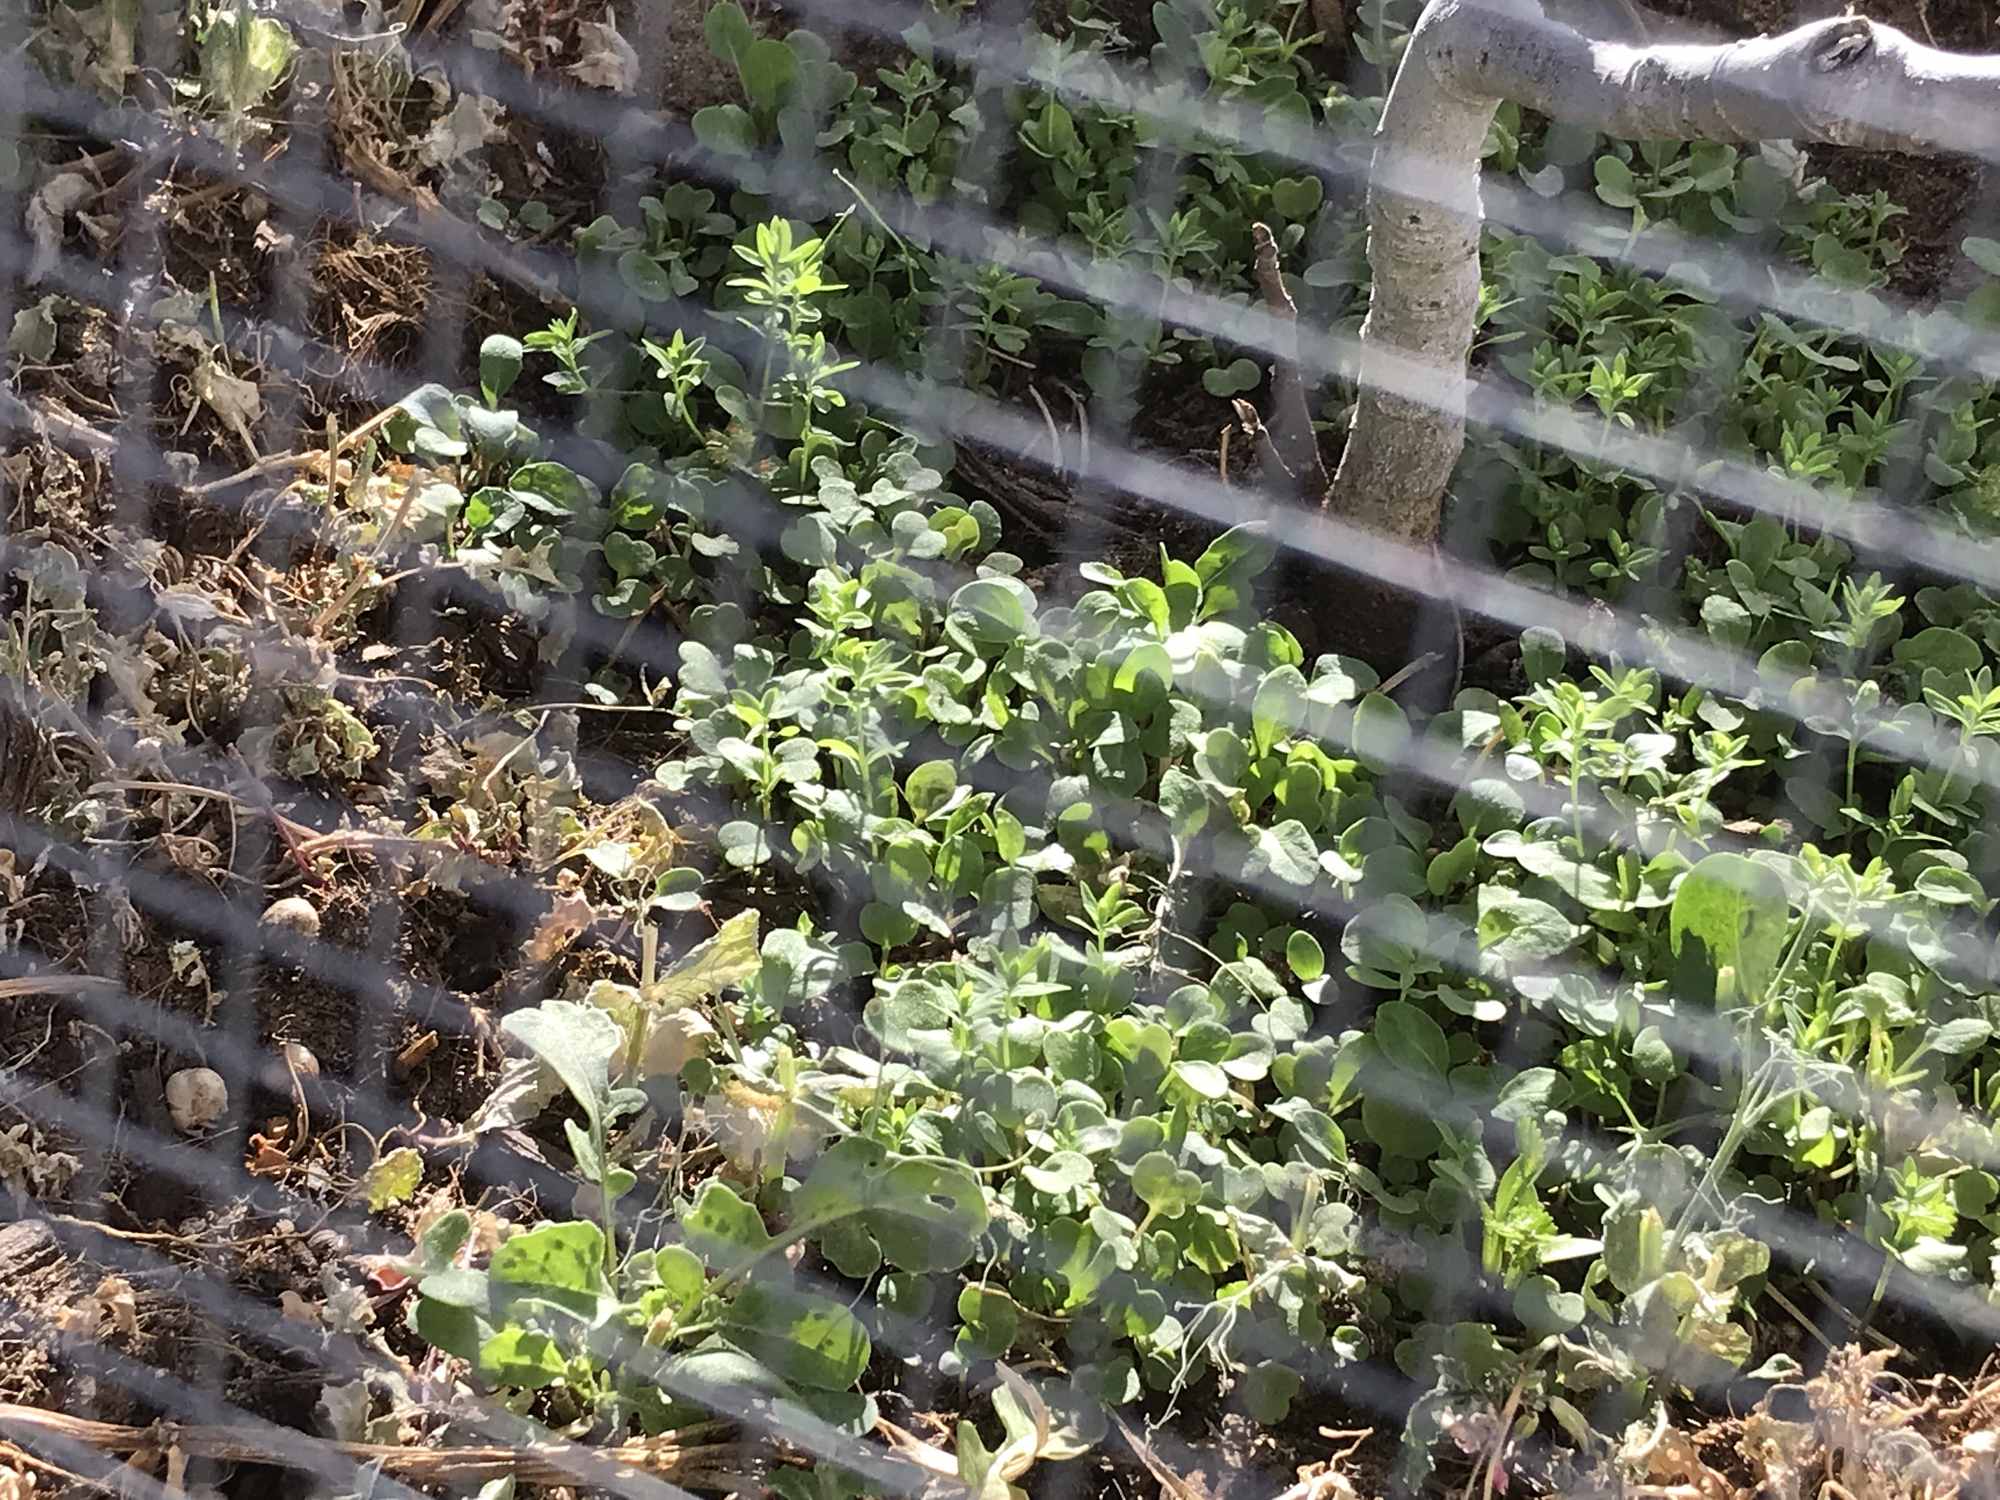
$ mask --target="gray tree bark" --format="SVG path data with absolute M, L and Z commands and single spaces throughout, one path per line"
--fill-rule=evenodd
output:
M 1495 113 L 1506 100 L 1627 139 L 1796 140 L 1876 150 L 1955 152 L 2000 158 L 2000 57 L 1947 54 L 1861 16 L 1838 16 L 1776 36 L 1720 45 L 1633 45 L 1592 40 L 1548 18 L 1538 0 L 1432 0 L 1418 22 L 1384 108 L 1369 190 L 1371 302 L 1361 335 L 1360 392 L 1343 457 L 1326 496 L 1328 510 L 1385 535 L 1425 544 L 1436 535 L 1442 497 L 1464 443 L 1466 369 L 1479 293 L 1480 151 Z

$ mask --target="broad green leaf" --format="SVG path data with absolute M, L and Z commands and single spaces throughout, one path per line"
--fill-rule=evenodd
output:
M 1053 1153 L 1042 1161 L 1024 1166 L 1023 1177 L 1040 1192 L 1059 1195 L 1087 1186 L 1095 1180 L 1095 1170 L 1090 1160 L 1079 1152 L 1066 1150 Z
M 1174 669 L 1172 660 L 1165 647 L 1148 641 L 1137 646 L 1125 657 L 1113 681 L 1114 689 L 1135 698 L 1141 707 L 1155 704 L 1171 690 L 1174 682 Z
M 987 1210 L 984 1191 L 976 1177 L 961 1165 L 932 1161 L 904 1160 L 894 1162 L 874 1186 L 864 1220 L 889 1263 L 909 1272 L 954 1270 L 971 1258 L 977 1240 L 987 1227 Z
M 759 37 L 737 53 L 738 67 L 746 93 L 753 107 L 760 109 L 777 109 L 798 74 L 797 56 L 781 40 Z
M 975 580 L 960 587 L 951 597 L 950 609 L 968 636 L 982 646 L 1006 646 L 1026 638 L 1032 633 L 1034 597 L 1027 587 L 1014 579 L 989 577 Z
M 1288 1414 L 1292 1404 L 1303 1388 L 1303 1377 L 1291 1368 L 1273 1361 L 1264 1361 L 1253 1366 L 1241 1377 L 1239 1387 L 1246 1410 L 1253 1420 L 1269 1425 L 1281 1423 Z
M 1391 1074 L 1387 1080 L 1377 1078 L 1369 1083 L 1361 1104 L 1361 1123 L 1367 1137 L 1389 1155 L 1420 1161 L 1431 1158 L 1443 1140 L 1418 1090 L 1409 1086 L 1416 1081 L 1407 1074 Z
M 509 1326 L 500 1330 L 484 1341 L 478 1352 L 477 1366 L 481 1379 L 490 1385 L 537 1389 L 555 1382 L 565 1373 L 566 1362 L 552 1338 L 545 1333 L 518 1326 Z
M 1893 649 L 1894 659 L 1900 664 L 1915 669 L 1932 669 L 1949 674 L 1976 672 L 1987 658 L 1979 644 L 1961 630 L 1940 626 L 1932 626 L 1897 642 Z
M 1202 1179 L 1193 1172 L 1180 1167 L 1164 1151 L 1153 1151 L 1142 1157 L 1133 1165 L 1131 1178 L 1134 1191 L 1149 1208 L 1166 1218 L 1178 1218 L 1201 1199 L 1203 1188 Z
M 1924 1038 L 1924 1046 L 1929 1051 L 1952 1057 L 1968 1056 L 1980 1049 L 1993 1035 L 1993 1027 L 1981 1017 L 1960 1017 L 1945 1022 L 1930 1031 Z
M 1515 1289 L 1514 1312 L 1532 1337 L 1541 1337 L 1569 1331 L 1582 1323 L 1587 1311 L 1582 1294 L 1564 1291 L 1554 1279 L 1545 1275 L 1535 1275 L 1527 1278 Z
M 1274 545 L 1262 537 L 1254 525 L 1241 525 L 1232 528 L 1208 546 L 1194 564 L 1194 571 L 1198 580 L 1205 585 L 1226 571 L 1260 559 L 1266 562 L 1275 552 Z
M 564 464 L 548 461 L 523 464 L 508 477 L 508 489 L 531 509 L 554 518 L 568 519 L 596 504 L 601 497 L 596 485 Z
M 1351 734 L 1354 754 L 1377 773 L 1395 769 L 1406 757 L 1411 738 L 1411 728 L 1403 709 L 1391 699 L 1377 691 L 1364 696 L 1356 706 Z
M 1216 1062 L 1184 1059 L 1174 1062 L 1171 1074 L 1182 1084 L 1199 1097 L 1211 1100 L 1220 1100 L 1230 1093 L 1229 1076 Z
M 1673 952 L 1679 955 L 1688 936 L 1699 940 L 1707 950 L 1717 970 L 1719 995 L 1737 994 L 1754 1003 L 1762 1000 L 1764 988 L 1775 972 L 1790 922 L 1790 911 L 1782 882 L 1771 868 L 1738 854 L 1720 853 L 1708 855 L 1684 875 L 1675 892 L 1670 913 L 1670 941 Z
M 483 1314 L 489 1311 L 492 1299 L 490 1278 L 487 1273 L 458 1266 L 448 1266 L 420 1278 L 419 1289 L 423 1298 L 444 1306 L 462 1308 Z
M 1295 666 L 1282 666 L 1266 674 L 1257 687 L 1252 709 L 1253 752 L 1260 757 L 1269 753 L 1279 741 L 1302 732 L 1305 719 L 1306 679 Z
M 1586 932 L 1548 903 L 1519 895 L 1503 887 L 1489 886 L 1479 890 L 1479 915 L 1476 930 L 1483 957 L 1505 973 L 1516 967 L 1542 963 L 1566 951 Z
M 1426 887 L 1433 896 L 1444 896 L 1470 875 L 1475 867 L 1480 848 L 1477 840 L 1468 834 L 1456 844 L 1435 856 L 1426 867 Z
M 721 0 L 707 10 L 703 17 L 704 38 L 712 52 L 722 60 L 734 64 L 757 39 L 757 33 L 746 12 L 737 0 Z
M 1521 640 L 1524 671 L 1530 683 L 1539 685 L 1559 677 L 1564 669 L 1567 656 L 1567 643 L 1562 635 L 1551 627 L 1537 626 L 1524 631 Z
M 1193 838 L 1207 822 L 1211 809 L 1210 797 L 1202 783 L 1178 767 L 1170 767 L 1162 774 L 1159 789 L 1159 805 L 1166 814 L 1174 836 L 1184 841 Z
M 799 1222 L 828 1223 L 856 1217 L 879 1246 L 884 1260 L 906 1272 L 954 1270 L 971 1258 L 975 1242 L 988 1226 L 985 1193 L 974 1173 L 957 1164 L 895 1156 L 877 1143 L 857 1136 L 836 1142 L 818 1159 L 792 1203 L 792 1213 Z
M 684 1309 L 694 1307 L 708 1285 L 706 1271 L 700 1259 L 683 1245 L 665 1246 L 653 1254 L 653 1272 L 662 1290 L 667 1293 L 673 1306 Z
M 1603 1263 L 1614 1287 L 1629 1296 L 1664 1272 L 1666 1229 L 1660 1212 L 1652 1206 L 1632 1204 L 1606 1214 L 1603 1226 Z
M 747 111 L 733 103 L 705 106 L 692 116 L 691 125 L 698 143 L 718 155 L 747 157 L 755 154 L 758 146 L 758 135 L 755 122 Z
M 484 340 L 479 351 L 479 374 L 482 391 L 489 403 L 496 402 L 509 391 L 519 376 L 524 360 L 524 350 L 519 340 L 504 334 L 494 334 Z
M 624 1041 L 624 1033 L 609 1015 L 593 1006 L 566 1001 L 546 1001 L 535 1008 L 512 1013 L 503 1019 L 501 1029 L 532 1053 L 559 1078 L 591 1120 L 600 1121 L 609 1093 L 609 1064 Z
M 867 1366 L 871 1353 L 870 1340 L 859 1322 L 845 1306 L 826 1297 L 754 1281 L 741 1289 L 723 1318 L 724 1334 L 731 1342 L 785 1380 L 814 1389 L 839 1390 L 852 1386 Z
M 660 1371 L 659 1384 L 675 1401 L 720 1414 L 742 1412 L 748 1398 L 780 1398 L 790 1394 L 782 1381 L 760 1361 L 743 1352 L 717 1344 L 669 1359 Z
M 1961 240 L 1961 252 L 1981 270 L 1992 276 L 2000 277 L 2000 241 L 1980 236 L 1967 236 Z
M 1239 358 L 1226 366 L 1211 367 L 1203 372 L 1202 385 L 1210 395 L 1226 398 L 1252 389 L 1262 382 L 1263 372 L 1255 362 L 1247 358 Z
M 1606 154 L 1598 158 L 1593 166 L 1597 196 L 1608 205 L 1617 208 L 1635 208 L 1638 204 L 1635 179 L 1630 166 L 1616 156 Z
M 1525 804 L 1519 792 L 1505 781 L 1493 778 L 1480 778 L 1470 782 L 1453 797 L 1452 811 L 1466 835 L 1480 840 L 1497 831 L 1518 827 L 1525 816 Z
M 925 821 L 950 800 L 958 785 L 954 764 L 947 760 L 932 760 L 919 766 L 911 772 L 904 785 L 904 793 L 914 816 L 920 822 Z
M 1490 835 L 1480 846 L 1481 851 L 1494 857 L 1514 860 L 1531 873 L 1554 883 L 1569 897 L 1592 911 L 1630 910 L 1631 902 L 1622 895 L 1616 877 L 1594 865 L 1579 863 L 1564 846 L 1542 839 L 1527 838 L 1512 828 L 1504 828 Z
M 1254 827 L 1246 831 L 1248 846 L 1242 861 L 1245 880 L 1254 882 L 1267 875 L 1284 884 L 1299 887 L 1311 887 L 1317 876 L 1318 849 L 1311 835 L 1298 819 L 1286 819 L 1272 827 Z
M 248 15 L 247 11 L 222 11 L 211 20 L 202 37 L 201 64 L 203 82 L 211 95 L 227 110 L 236 115 L 255 107 L 280 79 L 297 49 L 290 31 L 281 21 Z
M 1294 929 L 1287 938 L 1286 949 L 1287 964 L 1296 978 L 1303 983 L 1308 983 L 1321 977 L 1325 971 L 1325 956 L 1319 941 L 1312 934 L 1301 929 Z
M 462 1209 L 454 1209 L 442 1215 L 425 1230 L 417 1246 L 419 1264 L 427 1271 L 441 1270 L 453 1264 L 462 1248 L 473 1235 L 473 1223 L 469 1213 Z
M 773 1240 L 757 1210 L 720 1179 L 711 1178 L 702 1185 L 681 1221 L 688 1246 L 717 1272 L 728 1273 L 750 1263 L 768 1250 Z
M 1428 966 L 1424 954 L 1428 939 L 1428 922 L 1422 910 L 1407 896 L 1391 895 L 1363 909 L 1351 919 L 1341 935 L 1342 954 L 1354 965 L 1392 975 L 1419 972 Z
M 892 985 L 878 984 L 874 997 L 868 1001 L 863 1013 L 864 1025 L 888 1050 L 908 1055 L 925 1049 L 925 1034 L 942 1034 L 951 1024 L 955 1013 L 946 994 L 938 986 L 923 980 L 909 979 Z
M 1764 1275 L 1770 1267 L 1771 1251 L 1768 1245 L 1743 1233 L 1732 1231 L 1718 1231 L 1703 1236 L 1699 1245 L 1700 1279 L 1704 1287 L 1717 1291 L 1727 1291 L 1750 1279 Z
M 1374 1018 L 1373 1033 L 1382 1054 L 1392 1062 L 1416 1073 L 1442 1079 L 1450 1065 L 1448 1042 L 1442 1027 L 1419 1007 L 1409 1001 L 1391 1000 L 1378 1007 Z
M 586 1220 L 545 1224 L 507 1238 L 494 1252 L 487 1271 L 496 1305 L 518 1297 L 552 1301 L 581 1316 L 594 1315 L 600 1298 L 610 1293 L 604 1274 L 605 1243 L 599 1226 Z
M 472 1309 L 420 1295 L 412 1306 L 409 1316 L 411 1329 L 428 1343 L 450 1355 L 471 1362 L 478 1361 L 483 1343 L 493 1334 L 492 1325 Z
M 995 1289 L 975 1284 L 963 1288 L 957 1302 L 957 1310 L 971 1338 L 961 1335 L 960 1346 L 976 1358 L 998 1358 L 1010 1350 L 1019 1327 L 1020 1311 L 1014 1299 Z

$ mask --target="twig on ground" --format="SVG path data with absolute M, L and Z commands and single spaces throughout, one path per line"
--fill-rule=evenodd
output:
M 115 981 L 90 975 L 46 974 L 33 974 L 26 976 L 0 980 L 0 1001 L 36 996 L 49 996 L 86 993 L 97 990 L 106 990 L 116 994 L 123 994 L 123 986 Z
M 1114 1411 L 1110 1413 L 1112 1420 L 1134 1454 L 1152 1477 L 1158 1482 L 1169 1500 L 1206 1500 L 1202 1492 L 1168 1468 L 1153 1449 L 1121 1415 Z
M 63 411 L 43 404 L 32 405 L 9 393 L 0 390 L 0 429 L 18 428 L 44 436 L 55 446 L 78 455 L 108 460 L 118 448 L 118 439 Z
M 683 1486 L 720 1489 L 762 1489 L 745 1471 L 779 1457 L 741 1442 L 693 1442 L 716 1435 L 724 1424 L 707 1422 L 660 1438 L 599 1448 L 570 1444 L 499 1445 L 429 1448 L 339 1441 L 286 1433 L 286 1454 L 234 1427 L 193 1426 L 149 1427 L 122 1426 L 9 1403 L 0 1403 L 0 1426 L 18 1442 L 38 1436 L 85 1444 L 109 1453 L 134 1453 L 157 1448 L 165 1437 L 189 1457 L 269 1464 L 291 1462 L 297 1468 L 312 1454 L 329 1463 L 381 1464 L 385 1471 L 422 1483 L 474 1483 L 511 1475 L 532 1483 L 614 1485 L 619 1477 L 640 1474 L 669 1478 Z

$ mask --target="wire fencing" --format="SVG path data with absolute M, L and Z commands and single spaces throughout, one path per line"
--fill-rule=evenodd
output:
M 1355 234 L 1371 172 L 1446 194 L 1430 163 L 1374 161 L 1364 118 L 1415 6 L 1359 6 L 1342 79 L 1305 39 L 1342 6 L 1188 1 L 1153 17 L 811 0 L 789 16 L 853 50 L 839 57 L 735 6 L 692 6 L 741 102 L 663 116 L 615 93 L 680 13 L 489 5 L 216 12 L 106 3 L 9 19 L 0 143 L 20 158 L 0 205 L 0 325 L 14 330 L 0 469 L 0 969 L 17 1253 L 45 1267 L 6 1297 L 25 1364 L 0 1419 L 16 1468 L 63 1492 L 380 1495 L 544 1485 L 625 1496 L 1120 1492 L 1131 1482 L 1266 1495 L 1358 1421 L 1406 1452 L 1364 1484 L 1420 1485 L 1437 1439 L 1482 1479 L 1602 1492 L 1627 1460 L 1588 1443 L 1687 1395 L 1758 1394 L 1844 1340 L 1994 1339 L 1991 870 L 1993 550 L 1938 493 L 1978 497 L 1994 355 L 1983 306 L 1888 293 L 1866 207 L 1814 196 L 1795 155 L 1788 214 L 1734 240 L 1641 224 L 1558 162 L 1488 160 L 1489 265 L 1522 253 L 1467 380 L 1476 445 L 1436 554 L 1301 506 L 1252 454 L 1268 371 L 1294 370 L 1336 433 L 1360 365 Z M 1307 658 L 1248 580 L 1276 557 L 1281 577 L 1414 599 L 1406 657 L 1449 642 L 1447 712 L 1399 708 L 1400 664 Z M 330 237 L 422 250 L 430 282 L 399 358 L 343 347 L 322 311 Z M 846 142 L 857 77 L 895 105 L 865 121 L 908 164 L 957 131 L 944 180 L 868 182 Z M 1264 303 L 1217 204 L 1270 207 L 1300 310 Z M 1735 859 L 1726 941 L 1681 892 Z M 1474 682 L 1464 643 L 1522 639 L 1514 681 Z M 1678 201 L 1685 159 L 1597 146 Z M 1584 364 L 1566 368 L 1545 309 L 1562 274 Z M 1438 400 L 1438 372 L 1413 359 L 1378 378 L 1405 401 Z M 999 464 L 991 495 L 937 468 L 956 448 Z M 1044 169 L 1077 176 L 1060 221 L 1021 184 Z M 1777 765 L 1779 791 L 1712 797 L 1729 775 Z M 1930 625 L 1885 635 L 1907 577 Z M 1731 155 L 1723 211 L 1761 179 Z M 1225 1453 L 1226 1407 L 1266 1439 Z M 625 345 L 645 385 L 592 359 Z M 1965 414 L 1959 447 L 1922 399 Z

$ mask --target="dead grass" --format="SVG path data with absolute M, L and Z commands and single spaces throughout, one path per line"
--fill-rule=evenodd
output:
M 1916 1379 L 1890 1371 L 1892 1351 L 1833 1350 L 1820 1374 L 1801 1384 L 1780 1386 L 1748 1415 L 1691 1430 L 1668 1424 L 1630 1435 L 1615 1465 L 1628 1478 L 1621 1491 L 1630 1500 L 1971 1500 L 2000 1492 L 2000 1373 L 1990 1367 L 1970 1384 L 1939 1377 Z

